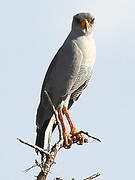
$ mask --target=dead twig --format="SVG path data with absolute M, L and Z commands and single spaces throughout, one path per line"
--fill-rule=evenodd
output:
M 94 174 L 91 176 L 83 180 L 90 180 L 94 179 L 99 176 L 101 175 L 99 173 L 95 173 L 97 174 Z
M 17 138 L 17 140 L 24 144 L 29 146 L 35 149 L 36 150 L 37 150 L 45 154 L 45 155 L 49 155 L 49 152 L 44 150 L 44 149 L 41 148 L 37 146 L 23 140 L 19 138 Z
M 61 123 L 58 117 L 58 115 L 57 110 L 56 110 L 50 97 L 46 90 L 44 91 L 46 95 L 51 106 L 52 106 L 55 117 L 58 127 L 59 135 L 59 140 L 63 140 L 62 130 L 61 127 Z
M 23 172 L 26 173 L 38 165 L 35 164 L 30 167 L 24 170 Z
M 96 178 L 100 176 L 100 175 L 101 174 L 97 173 L 95 174 L 94 174 L 91 176 L 87 178 L 83 179 L 84 180 L 91 180 Z M 60 178 L 53 179 L 56 180 L 64 180 L 62 179 L 59 177 Z M 75 180 L 73 177 L 72 180 Z
M 77 135 L 77 134 L 81 134 L 81 133 L 86 135 L 91 138 L 99 142 L 100 142 L 102 141 L 98 138 L 91 135 L 87 132 L 81 130 L 81 131 L 78 132 L 71 136 L 73 137 Z
M 50 170 L 52 165 L 55 164 L 55 159 L 57 154 L 61 147 L 62 149 L 63 145 L 63 140 L 60 141 L 53 146 L 49 155 L 49 156 L 46 157 L 46 161 L 43 163 L 41 172 L 39 174 L 37 177 L 37 180 L 46 180 L 48 174 Z

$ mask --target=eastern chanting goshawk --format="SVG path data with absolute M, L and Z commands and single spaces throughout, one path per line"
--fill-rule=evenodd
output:
M 58 117 L 61 123 L 63 133 L 64 143 L 64 148 L 70 148 L 73 143 L 76 142 L 79 144 L 84 144 L 84 136 L 79 133 L 77 134 L 77 130 L 69 115 L 68 110 L 73 104 L 80 96 L 85 88 L 86 88 L 91 77 L 92 72 L 95 60 L 96 54 L 95 42 L 93 36 L 93 31 L 94 17 L 89 13 L 79 13 L 74 16 L 72 23 L 71 31 L 65 41 L 56 54 L 53 59 L 48 69 L 44 79 L 41 92 L 40 101 L 37 111 L 36 120 L 37 129 L 36 144 L 38 146 L 45 149 L 48 149 L 50 142 L 50 138 L 55 126 L 54 122 L 55 120 L 54 112 L 51 106 L 45 93 L 45 90 L 50 97 L 58 113 Z M 68 132 L 66 125 L 65 127 L 65 122 L 63 118 L 64 114 L 70 126 L 70 132 Z M 72 135 L 76 134 L 75 136 Z

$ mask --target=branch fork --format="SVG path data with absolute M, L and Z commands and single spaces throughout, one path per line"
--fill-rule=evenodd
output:
M 40 164 L 36 159 L 35 161 L 35 165 L 34 165 L 30 168 L 27 169 L 26 172 L 30 170 L 32 168 L 36 166 L 39 166 L 41 170 L 39 174 L 36 178 L 38 178 L 35 180 L 46 180 L 47 178 L 47 176 L 50 170 L 52 165 L 55 164 L 55 159 L 58 152 L 63 146 L 64 148 L 64 143 L 63 134 L 61 126 L 61 123 L 58 117 L 58 114 L 53 104 L 51 99 L 48 94 L 47 91 L 44 91 L 46 95 L 48 98 L 49 102 L 53 109 L 57 125 L 58 125 L 59 137 L 59 141 L 51 148 L 50 152 L 47 151 L 37 146 L 20 139 L 21 138 L 17 138 L 18 141 L 33 148 L 37 151 L 38 151 L 43 154 L 45 158 L 42 159 Z M 101 140 L 95 137 L 88 134 L 88 132 L 80 131 L 79 130 L 80 135 L 82 133 L 96 141 L 101 142 Z M 100 174 L 98 173 L 93 175 L 88 178 L 84 179 L 85 180 L 91 180 L 99 176 Z M 88 139 L 85 138 L 84 142 L 87 143 L 88 143 Z M 71 137 L 73 137 L 77 134 L 75 134 Z

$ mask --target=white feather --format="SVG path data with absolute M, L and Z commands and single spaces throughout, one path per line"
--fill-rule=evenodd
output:
M 46 130 L 45 133 L 45 138 L 44 149 L 48 150 L 49 152 L 50 148 L 50 145 L 52 133 L 54 122 L 55 124 L 55 116 L 53 115 Z

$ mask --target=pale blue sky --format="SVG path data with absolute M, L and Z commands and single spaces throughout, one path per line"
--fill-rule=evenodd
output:
M 37 157 L 33 150 L 17 142 L 15 137 L 19 137 L 30 142 L 34 143 L 35 139 L 35 115 L 39 100 L 39 96 L 42 82 L 48 66 L 53 57 L 67 36 L 70 30 L 72 18 L 73 15 L 79 12 L 91 12 L 95 17 L 95 37 L 97 49 L 97 56 L 91 83 L 85 91 L 79 101 L 75 104 L 70 112 L 78 128 L 88 131 L 92 134 L 102 139 L 102 144 L 95 142 L 82 146 L 75 146 L 70 150 L 63 149 L 58 155 L 56 160 L 57 164 L 52 167 L 49 179 L 60 176 L 66 180 L 70 180 L 72 176 L 79 180 L 97 172 L 102 173 L 98 180 L 111 180 L 122 179 L 120 180 L 134 179 L 135 155 L 135 145 L 134 141 L 135 133 L 135 55 L 135 46 L 135 9 L 134 11 L 135 4 L 133 0 L 129 0 L 109 1 L 105 0 L 101 1 L 97 0 L 71 0 L 65 1 L 61 0 L 57 1 L 47 0 L 46 1 L 40 0 L 6 0 L 0 2 L 0 80 L 1 84 L 0 89 L 0 117 L 1 121 L 0 132 L 0 140 L 1 144 L 0 153 L 0 166 L 1 168 L 0 179 L 21 180 L 27 180 L 34 179 L 33 176 L 38 174 L 38 169 L 34 169 L 26 174 L 21 171 L 33 165 L 34 161 Z

